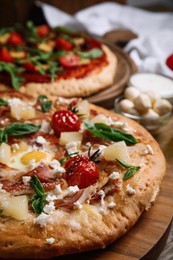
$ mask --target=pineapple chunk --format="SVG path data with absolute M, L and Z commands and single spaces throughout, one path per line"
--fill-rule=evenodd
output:
M 1 142 L 0 149 L 0 163 L 7 164 L 10 162 L 11 154 L 11 147 L 7 144 L 3 142 L 2 144 Z
M 8 40 L 10 36 L 10 34 L 8 33 L 4 33 L 6 34 L 0 35 L 0 44 L 5 44 Z
M 18 220 L 22 220 L 27 218 L 29 213 L 28 212 L 28 199 L 26 195 L 22 195 L 20 196 L 12 197 L 8 196 L 4 196 L 4 198 L 1 198 L 0 204 L 3 210 L 2 214 L 6 216 L 9 216 L 14 218 Z
M 43 51 L 44 52 L 48 53 L 52 52 L 53 48 L 53 46 L 47 43 L 40 43 L 38 46 L 39 50 Z
M 103 123 L 109 125 L 109 121 L 108 117 L 104 116 L 106 115 L 100 114 L 96 116 L 91 119 L 91 122 L 96 123 Z
M 36 163 L 37 162 L 41 162 L 39 161 L 46 159 L 47 155 L 46 153 L 39 151 L 32 151 L 30 152 L 29 152 L 23 155 L 20 160 L 22 164 L 27 165 L 31 162 L 30 161 L 34 159 Z
M 77 114 L 80 115 L 81 118 L 88 118 L 90 114 L 90 110 L 88 101 L 87 100 L 83 100 L 77 104 L 77 108 L 78 110 Z
M 105 160 L 109 161 L 113 161 L 117 159 L 124 161 L 124 162 L 129 163 L 130 161 L 130 157 L 129 153 L 128 148 L 126 145 L 124 141 L 119 141 L 121 142 L 117 142 L 110 145 L 103 150 L 103 156 L 105 159 Z
M 25 58 L 26 54 L 24 51 L 10 51 L 10 55 L 14 58 L 17 59 L 21 59 Z
M 31 106 L 21 105 L 23 106 L 19 105 L 15 105 L 17 106 L 12 106 L 11 109 L 11 116 L 16 119 L 18 120 L 25 119 L 23 120 L 33 119 L 35 116 L 35 108 Z
M 82 133 L 78 132 L 62 132 L 60 136 L 60 140 L 59 141 L 60 145 L 65 145 L 70 142 L 81 142 L 82 140 Z

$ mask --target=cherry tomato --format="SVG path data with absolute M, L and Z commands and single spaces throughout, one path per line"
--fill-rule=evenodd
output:
M 44 24 L 46 25 L 41 25 L 37 27 L 37 34 L 40 38 L 44 38 L 44 37 L 48 36 L 48 35 L 50 31 L 49 27 L 47 26 L 49 25 Z
M 172 54 L 167 58 L 166 63 L 166 64 L 172 71 L 173 69 L 173 54 Z
M 23 63 L 23 67 L 28 70 L 33 72 L 37 72 L 38 71 L 35 65 L 30 62 L 27 62 L 27 61 Z
M 0 49 L 0 61 L 7 62 L 13 62 L 13 59 L 11 55 L 10 54 L 10 53 L 7 48 L 4 48 Z
M 63 50 L 68 50 L 66 51 L 73 49 L 73 44 L 67 40 L 63 38 L 59 38 L 55 40 L 56 46 L 58 49 Z
M 99 176 L 98 168 L 94 162 L 90 161 L 88 157 L 80 155 L 78 155 L 76 156 L 71 158 L 65 163 L 65 167 L 64 165 L 66 171 L 65 176 L 64 176 L 67 181 L 69 186 L 73 186 L 77 185 L 80 189 L 85 188 L 93 184 L 98 180 Z
M 76 114 L 69 110 L 59 110 L 54 113 L 52 119 L 52 127 L 54 130 L 57 136 L 60 136 L 60 133 L 63 132 L 79 131 L 80 127 L 80 120 L 78 116 Z
M 62 66 L 67 67 L 69 68 L 74 67 L 79 65 L 80 58 L 76 55 L 74 54 L 68 54 L 63 56 L 62 55 L 59 59 L 59 63 L 60 62 Z
M 13 45 L 19 45 L 23 43 L 23 40 L 21 36 L 16 32 L 12 32 L 10 35 L 7 43 Z

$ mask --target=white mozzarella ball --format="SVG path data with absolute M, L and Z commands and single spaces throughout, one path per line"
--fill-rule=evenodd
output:
M 172 106 L 170 102 L 165 99 L 158 99 L 154 104 L 153 108 L 159 115 L 163 115 L 171 111 L 172 110 Z
M 146 119 L 155 119 L 153 120 L 159 119 L 159 114 L 152 109 L 150 109 L 146 112 L 148 113 L 146 113 L 142 116 Z
M 152 104 L 158 99 L 160 98 L 158 94 L 157 92 L 156 94 L 156 92 L 152 90 L 149 90 L 144 93 L 149 96 L 151 100 Z
M 137 88 L 130 86 L 127 88 L 126 87 L 124 94 L 125 98 L 126 98 L 132 101 L 140 94 L 140 92 Z
M 133 102 L 127 99 L 124 99 L 120 101 L 119 106 L 121 111 L 124 112 L 129 113 L 129 110 L 133 108 L 134 106 Z
M 151 106 L 152 106 L 150 98 L 145 94 L 141 94 L 137 96 L 134 100 L 134 107 L 141 113 L 146 113 Z

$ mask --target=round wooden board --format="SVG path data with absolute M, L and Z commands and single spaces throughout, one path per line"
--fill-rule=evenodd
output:
M 81 253 L 77 255 L 63 256 L 58 258 L 60 260 L 65 260 L 72 259 L 79 260 L 81 259 L 86 260 L 90 259 L 91 260 L 99 259 L 100 260 L 112 260 L 116 259 L 127 260 L 133 260 L 138 259 L 147 260 L 156 259 L 162 250 L 167 238 L 171 224 L 172 219 L 173 215 L 173 163 L 172 159 L 173 143 L 173 134 L 172 130 L 173 126 L 173 117 L 167 126 L 162 128 L 160 132 L 155 137 L 159 143 L 164 153 L 167 160 L 167 173 L 162 184 L 160 192 L 155 204 L 150 208 L 148 212 L 144 212 L 134 227 L 121 238 L 117 241 L 112 244 L 105 249 L 101 250 L 96 250 L 91 252 L 87 252 Z
M 120 48 L 114 45 L 103 39 L 100 40 L 109 47 L 116 56 L 118 62 L 117 66 L 117 70 L 114 81 L 114 84 L 104 90 L 101 91 L 87 98 L 88 101 L 94 104 L 99 105 L 106 108 L 111 108 L 113 107 L 113 103 L 115 98 L 122 93 L 131 75 L 135 72 L 136 72 L 136 66 L 127 53 L 123 52 Z

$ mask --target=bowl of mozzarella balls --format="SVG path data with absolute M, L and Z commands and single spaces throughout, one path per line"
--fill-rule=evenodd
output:
M 152 133 L 157 133 L 160 128 L 166 124 L 167 124 L 171 117 L 172 113 L 172 104 L 166 99 L 161 97 L 157 92 L 150 90 L 144 92 L 137 88 L 133 86 L 128 86 L 125 90 L 123 95 L 116 98 L 115 101 L 115 111 L 120 114 L 136 121 L 142 125 L 149 131 Z

